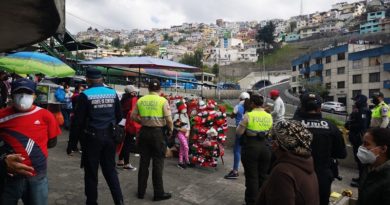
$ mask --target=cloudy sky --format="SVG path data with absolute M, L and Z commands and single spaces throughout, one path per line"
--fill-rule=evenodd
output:
M 236 21 L 265 20 L 275 18 L 279 18 L 288 19 L 289 17 L 299 15 L 301 0 L 68 0 L 66 3 L 66 27 L 72 33 L 85 30 L 90 26 L 100 29 L 110 28 L 115 29 L 124 29 L 128 30 L 135 29 L 167 28 L 173 25 L 179 25 L 185 22 L 212 23 L 217 19 L 221 18 L 227 21 Z M 326 11 L 330 9 L 332 4 L 344 1 L 355 2 L 358 0 L 303 0 L 303 14 L 312 13 L 318 11 Z

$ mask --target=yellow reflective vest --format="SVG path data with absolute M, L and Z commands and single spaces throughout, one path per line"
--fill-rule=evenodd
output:
M 250 112 L 248 112 L 248 121 L 247 130 L 251 132 L 260 132 L 269 131 L 272 127 L 272 121 L 273 123 L 272 117 L 270 114 L 263 110 L 254 110 Z
M 164 104 L 167 100 L 161 96 L 150 94 L 151 95 L 146 95 L 140 98 L 137 102 L 137 106 L 139 113 L 140 117 L 146 119 L 156 119 L 158 120 L 164 117 L 163 108 Z
M 382 109 L 386 109 L 387 111 L 387 116 L 390 117 L 389 107 L 386 103 L 382 101 L 382 102 L 375 107 L 374 107 L 372 111 L 372 116 L 370 117 L 375 118 L 380 118 L 384 117 L 382 115 Z

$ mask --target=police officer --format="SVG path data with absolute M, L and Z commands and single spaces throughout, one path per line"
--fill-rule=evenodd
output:
M 168 130 L 168 135 L 172 135 L 173 125 L 170 108 L 167 100 L 158 94 L 161 90 L 160 83 L 157 79 L 152 79 L 148 85 L 149 94 L 142 97 L 138 100 L 137 105 L 131 114 L 131 118 L 142 125 L 139 136 L 140 160 L 138 179 L 138 191 L 137 196 L 139 199 L 143 199 L 146 191 L 149 169 L 150 160 L 153 159 L 153 165 L 152 178 L 154 190 L 154 201 L 165 200 L 171 198 L 171 193 L 167 193 L 164 191 L 162 178 L 165 153 L 167 148 L 163 129 L 166 125 Z
M 379 92 L 377 92 L 372 95 L 372 102 L 375 106 L 372 111 L 372 114 L 370 127 L 374 127 L 387 128 L 389 124 L 389 118 L 390 116 L 389 107 L 384 101 L 384 97 L 383 93 Z
M 331 184 L 334 178 L 331 168 L 333 158 L 334 159 L 342 159 L 346 157 L 346 150 L 345 143 L 340 130 L 328 120 L 322 118 L 321 111 L 321 106 L 322 100 L 317 94 L 309 92 L 302 96 L 301 101 L 301 109 L 293 119 L 301 122 L 313 135 L 313 140 L 311 146 L 314 163 L 315 172 L 316 172 L 319 185 L 320 203 L 322 205 L 328 205 L 331 188 Z
M 262 96 L 255 94 L 250 97 L 251 106 L 253 109 L 245 114 L 236 131 L 236 134 L 241 136 L 241 160 L 244 168 L 245 176 L 245 184 L 246 188 L 245 193 L 245 201 L 247 205 L 255 204 L 257 194 L 265 180 L 269 165 L 270 165 L 271 155 L 270 149 L 266 146 L 266 136 L 268 132 L 272 127 L 272 116 L 262 108 L 264 101 Z
M 102 172 L 109 187 L 115 204 L 123 204 L 123 198 L 115 166 L 115 154 L 116 144 L 113 135 L 113 124 L 118 123 L 122 118 L 119 100 L 115 90 L 107 87 L 103 86 L 102 76 L 100 71 L 89 67 L 87 71 L 86 77 L 89 88 L 81 93 L 79 96 L 75 112 L 75 126 L 76 136 L 85 135 L 82 141 L 82 163 L 85 173 L 84 179 L 85 185 L 86 204 L 97 204 L 98 192 L 97 194 L 98 174 L 98 168 L 100 163 Z
M 371 112 L 368 108 L 367 102 L 368 98 L 365 95 L 359 94 L 352 98 L 353 102 L 354 100 L 353 110 L 347 122 L 345 127 L 349 130 L 349 140 L 353 148 L 354 158 L 358 166 L 359 172 L 359 177 L 355 178 L 352 178 L 351 187 L 358 187 L 361 174 L 362 174 L 363 168 L 362 164 L 356 155 L 359 147 L 362 145 L 362 139 L 364 134 L 368 128 L 370 123 Z

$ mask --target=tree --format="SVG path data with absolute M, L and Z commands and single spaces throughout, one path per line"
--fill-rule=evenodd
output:
M 129 44 L 128 42 L 125 46 L 124 44 L 124 48 L 126 52 L 129 52 L 130 48 Z
M 169 37 L 168 33 L 166 33 L 163 35 L 164 41 L 167 41 Z
M 329 95 L 330 92 L 328 88 L 327 88 L 323 85 L 320 83 L 310 83 L 307 79 L 304 79 L 300 80 L 301 83 L 307 92 L 313 92 L 319 94 L 323 99 L 327 99 Z
M 153 43 L 146 45 L 144 49 L 141 51 L 143 52 L 142 55 L 145 56 L 156 56 L 158 51 L 158 46 L 155 44 L 151 44 Z
M 203 57 L 203 50 L 199 49 L 196 49 L 194 53 L 194 57 L 195 63 L 193 66 L 198 67 L 199 67 L 199 68 L 203 66 L 203 61 L 202 63 Z
M 269 48 L 269 45 L 273 45 L 274 43 L 274 35 L 275 27 L 273 23 L 271 22 L 270 21 L 267 25 L 259 29 L 256 36 L 256 40 L 259 42 L 265 42 L 267 44 L 267 48 Z
M 216 75 L 218 78 L 219 70 L 219 65 L 218 64 L 214 64 L 212 68 L 212 73 Z
M 202 63 L 203 55 L 203 51 L 201 49 L 197 49 L 194 53 L 195 54 L 189 53 L 185 53 L 183 57 L 179 62 L 185 64 L 193 66 L 200 68 L 204 67 L 203 66 L 203 61 Z
M 121 48 L 122 44 L 122 43 L 119 37 L 117 38 L 115 38 L 115 39 L 111 41 L 111 45 L 114 47 L 119 48 Z

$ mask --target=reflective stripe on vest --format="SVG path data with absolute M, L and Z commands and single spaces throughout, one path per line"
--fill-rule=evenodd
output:
M 385 102 L 381 102 L 380 104 L 373 108 L 372 113 L 372 118 L 382 118 L 382 111 L 381 111 L 384 106 L 388 111 L 387 114 L 388 117 L 390 117 L 389 107 Z
M 154 119 L 158 120 L 163 118 L 164 117 L 163 108 L 164 104 L 167 100 L 164 98 L 157 95 L 147 95 L 142 97 L 138 100 L 137 105 L 141 118 L 150 120 L 154 120 Z
M 272 127 L 272 116 L 268 113 L 264 111 L 253 110 L 255 111 L 248 112 L 248 123 L 247 130 L 253 132 L 258 132 L 267 131 L 271 129 Z

